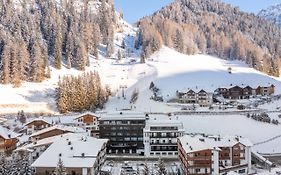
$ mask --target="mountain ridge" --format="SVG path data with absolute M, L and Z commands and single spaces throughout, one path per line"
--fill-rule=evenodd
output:
M 275 23 L 280 26 L 281 26 L 281 3 L 279 4 L 273 5 L 265 9 L 261 10 L 258 14 L 260 16 Z
M 251 13 L 241 12 L 238 8 L 216 0 L 176 0 L 176 1 L 154 13 L 153 15 L 142 18 L 138 23 L 140 29 L 138 46 L 143 45 L 143 57 L 148 57 L 157 50 L 160 49 L 162 44 L 175 49 L 182 53 L 188 54 L 205 53 L 227 59 L 234 59 L 243 60 L 256 69 L 271 75 L 279 76 L 279 67 L 276 66 L 281 64 L 281 50 L 280 46 L 281 29 L 272 23 L 262 18 Z

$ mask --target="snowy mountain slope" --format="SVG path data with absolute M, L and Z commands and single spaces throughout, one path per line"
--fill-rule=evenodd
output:
M 258 15 L 266 19 L 270 20 L 275 23 L 279 25 L 281 25 L 281 4 L 279 4 L 271 6 L 266 9 L 262 10 L 258 13 Z
M 225 61 L 214 57 L 203 55 L 188 56 L 177 52 L 171 49 L 164 47 L 148 59 L 146 64 L 139 64 L 141 50 L 134 49 L 135 38 L 137 30 L 125 21 L 117 14 L 118 22 L 118 30 L 115 36 L 115 52 L 110 59 L 104 58 L 105 50 L 104 46 L 100 46 L 100 59 L 96 60 L 90 56 L 90 66 L 85 71 L 98 71 L 104 85 L 109 85 L 114 95 L 106 106 L 106 110 L 112 110 L 128 108 L 135 108 L 141 111 L 170 111 L 179 110 L 172 106 L 168 106 L 164 103 L 160 103 L 150 100 L 152 93 L 148 88 L 151 81 L 154 81 L 155 85 L 160 88 L 162 94 L 166 101 L 174 97 L 176 90 L 184 91 L 190 88 L 197 90 L 204 89 L 211 92 L 220 86 L 228 86 L 231 84 L 239 85 L 246 84 L 251 86 L 266 85 L 273 83 L 277 86 L 277 93 L 281 94 L 280 82 L 275 79 L 248 67 L 244 64 L 240 62 Z M 73 69 L 69 69 L 62 67 L 61 71 L 51 67 L 51 78 L 41 83 L 24 83 L 21 87 L 15 88 L 11 85 L 4 85 L 0 84 L 0 113 L 16 113 L 20 110 L 27 112 L 36 112 L 57 113 L 55 101 L 55 89 L 57 85 L 58 79 L 64 75 L 77 75 L 83 72 Z M 129 103 L 132 92 L 136 90 L 140 92 L 137 102 L 133 105 Z M 127 56 L 118 61 L 118 51 L 123 53 Z M 121 98 L 123 88 L 125 91 L 126 99 Z M 228 73 L 228 67 L 232 67 L 232 74 Z M 122 49 L 122 42 L 124 39 L 126 47 Z
M 66 75 L 77 75 L 83 73 L 82 71 L 79 71 L 73 68 L 68 70 L 64 65 L 60 71 L 51 66 L 51 78 L 46 80 L 41 83 L 23 83 L 21 87 L 17 88 L 14 88 L 13 85 L 6 85 L 0 84 L 0 113 L 16 113 L 20 110 L 24 110 L 25 112 L 44 113 L 52 113 L 57 112 L 55 101 L 55 91 L 59 77 Z M 123 20 L 123 19 L 119 18 L 118 19 L 119 28 L 122 28 L 122 32 L 116 33 L 115 40 L 115 54 L 113 54 L 112 59 L 106 59 L 104 56 L 105 45 L 100 47 L 100 52 L 99 61 L 90 56 L 90 66 L 84 71 L 98 71 L 102 81 L 104 85 L 109 84 L 112 89 L 113 93 L 119 87 L 121 83 L 125 81 L 129 85 L 134 83 L 137 81 L 134 76 L 138 76 L 138 72 L 134 71 L 135 72 L 132 76 L 128 76 L 132 71 L 134 66 L 140 66 L 132 64 L 131 65 L 132 60 L 138 60 L 139 51 L 133 48 L 135 35 L 137 30 Z M 120 61 L 117 60 L 117 51 L 122 50 L 121 45 L 124 38 L 125 44 L 128 45 L 127 49 L 123 49 L 129 57 L 125 58 Z
M 164 46 L 160 51 L 154 54 L 146 63 L 150 70 L 143 70 L 143 77 L 141 77 L 137 83 L 127 89 L 125 93 L 127 97 L 125 100 L 121 98 L 113 98 L 107 105 L 107 109 L 109 110 L 129 108 L 135 108 L 140 111 L 162 112 L 164 111 L 169 112 L 179 110 L 164 103 L 155 102 L 150 99 L 152 93 L 149 88 L 151 81 L 160 89 L 165 101 L 174 98 L 177 90 L 182 91 L 186 91 L 190 89 L 197 91 L 204 89 L 205 91 L 212 92 L 219 87 L 225 86 L 238 85 L 242 86 L 249 85 L 255 87 L 260 86 L 267 86 L 273 84 L 276 86 L 276 94 L 281 94 L 281 85 L 279 80 L 248 67 L 248 66 L 241 62 L 237 61 L 227 61 L 215 57 L 204 55 L 200 55 L 188 56 L 177 52 Z M 135 89 L 139 90 L 139 98 L 135 104 L 130 104 L 130 99 L 131 95 Z M 229 67 L 231 67 L 232 73 L 227 72 Z M 120 97 L 121 93 L 117 96 Z

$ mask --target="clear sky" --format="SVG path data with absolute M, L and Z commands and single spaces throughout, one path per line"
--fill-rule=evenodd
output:
M 124 14 L 124 18 L 130 23 L 134 23 L 135 22 L 139 19 L 145 16 L 149 15 L 158 10 L 162 7 L 174 1 L 172 0 L 114 0 L 115 2 L 115 6 L 116 10 L 122 10 Z M 271 5 L 273 5 L 281 2 L 280 0 L 220 0 L 227 3 L 229 3 L 235 6 L 239 6 L 241 10 L 245 11 L 250 12 L 256 13 L 262 9 L 266 8 Z

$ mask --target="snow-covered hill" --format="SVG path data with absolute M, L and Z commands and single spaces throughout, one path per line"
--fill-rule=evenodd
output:
M 212 92 L 219 87 L 228 87 L 234 85 L 244 86 L 249 85 L 253 87 L 266 86 L 273 84 L 276 86 L 276 94 L 281 94 L 281 85 L 279 80 L 248 67 L 245 63 L 237 61 L 227 61 L 215 57 L 204 55 L 200 55 L 188 56 L 177 52 L 172 49 L 165 47 L 163 47 L 160 51 L 156 53 L 143 65 L 134 66 L 134 72 L 141 72 L 140 77 L 135 77 L 138 81 L 133 86 L 127 85 L 129 88 L 125 91 L 126 99 L 121 98 L 121 92 L 107 104 L 107 110 L 124 109 L 129 109 L 134 108 L 139 111 L 150 112 L 169 112 L 179 110 L 164 103 L 161 103 L 150 100 L 152 93 L 149 89 L 149 84 L 153 81 L 155 85 L 159 88 L 161 93 L 164 98 L 164 102 L 176 96 L 176 91 L 186 91 L 190 89 L 197 91 L 204 89 L 205 91 Z M 135 104 L 130 104 L 130 98 L 134 90 L 139 90 L 139 98 Z M 228 70 L 230 66 L 232 70 L 231 75 Z
M 281 4 L 277 4 L 277 5 L 270 6 L 269 8 L 262 10 L 258 13 L 258 15 L 272 21 L 273 22 L 279 25 L 281 25 Z
M 153 81 L 160 90 L 163 96 L 165 101 L 175 97 L 175 90 L 184 91 L 190 88 L 196 90 L 204 89 L 211 92 L 221 86 L 240 85 L 249 85 L 253 86 L 275 84 L 277 87 L 277 93 L 281 95 L 281 89 L 280 82 L 276 79 L 268 76 L 253 69 L 248 67 L 244 63 L 236 61 L 226 61 L 215 57 L 204 55 L 200 55 L 188 56 L 177 52 L 170 48 L 164 47 L 159 51 L 149 58 L 145 64 L 140 64 L 140 50 L 136 50 L 134 47 L 135 38 L 137 29 L 133 27 L 119 17 L 119 31 L 115 36 L 115 54 L 109 59 L 103 57 L 105 48 L 101 45 L 100 50 L 100 59 L 96 60 L 90 56 L 90 66 L 85 71 L 98 71 L 104 85 L 109 85 L 114 95 L 110 100 L 106 106 L 106 110 L 126 109 L 135 108 L 135 110 L 148 112 L 151 111 L 172 111 L 177 110 L 173 107 L 169 106 L 165 103 L 160 103 L 150 100 L 152 93 L 149 89 L 149 85 Z M 68 69 L 63 66 L 61 70 L 51 69 L 51 78 L 41 83 L 24 83 L 20 88 L 15 88 L 11 85 L 4 85 L 0 84 L 0 113 L 17 113 L 20 109 L 26 112 L 47 113 L 57 113 L 55 98 L 55 89 L 57 85 L 58 79 L 64 75 L 75 75 L 83 73 L 75 69 Z M 139 90 L 139 97 L 135 104 L 130 104 L 130 98 L 134 90 Z M 121 60 L 116 59 L 118 50 L 122 51 L 127 57 Z M 123 39 L 125 41 L 126 49 L 121 48 Z M 127 99 L 121 98 L 123 89 Z M 227 73 L 230 66 L 232 69 L 232 74 Z

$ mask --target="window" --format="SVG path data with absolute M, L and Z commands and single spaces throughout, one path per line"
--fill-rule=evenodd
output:
M 239 170 L 239 174 L 244 173 L 247 171 L 244 169 L 241 170 Z
M 198 173 L 200 172 L 200 169 L 195 169 L 195 172 Z

